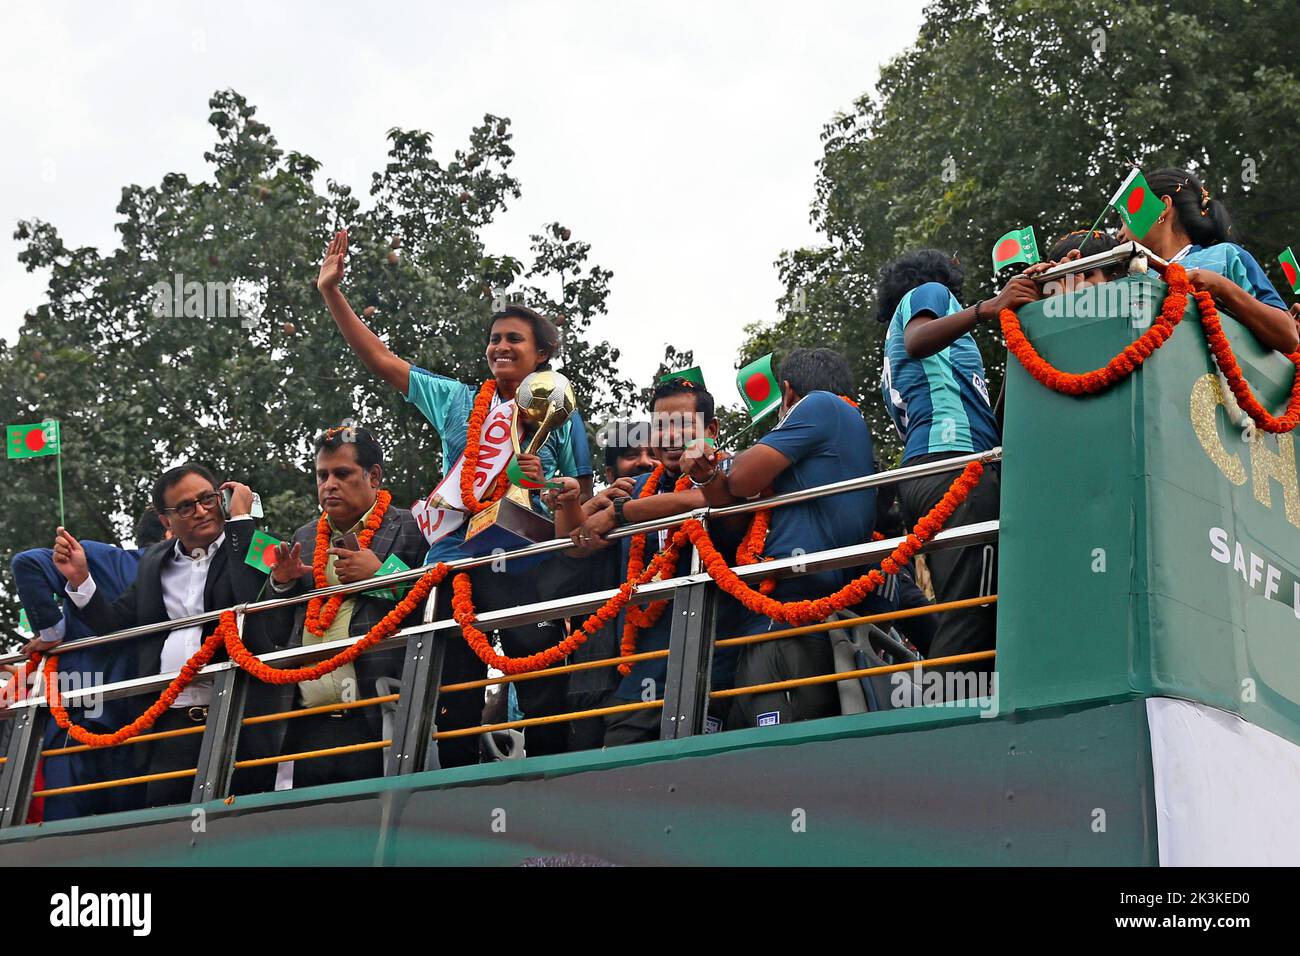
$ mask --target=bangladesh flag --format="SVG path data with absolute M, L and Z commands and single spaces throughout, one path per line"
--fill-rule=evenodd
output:
M 7 426 L 7 455 L 8 459 L 40 457 L 59 454 L 60 450 L 60 440 L 59 425 L 57 421 L 51 420 L 39 423 Z
M 1139 169 L 1134 167 L 1108 203 L 1115 208 L 1132 234 L 1139 239 L 1144 238 L 1164 210 L 1164 204 L 1154 193 Z
M 1289 246 L 1278 258 L 1287 282 L 1294 293 L 1300 294 L 1300 266 Z
M 269 574 L 277 561 L 276 548 L 282 542 L 266 532 L 260 531 L 255 531 L 247 554 L 245 558 L 245 563 L 263 572 Z
M 512 484 L 530 490 L 554 489 L 562 487 L 562 483 L 555 481 L 548 481 L 536 482 L 525 474 L 520 467 L 517 456 L 513 456 L 507 466 L 507 476 Z
M 1041 258 L 1038 249 L 1032 225 L 1008 232 L 998 240 L 994 247 L 992 255 L 993 266 L 995 273 L 1007 266 L 1018 263 L 1029 265 L 1039 262 Z
M 694 366 L 689 368 L 674 372 L 667 373 L 659 377 L 656 384 L 664 384 L 679 380 L 684 380 L 693 383 L 702 389 L 706 387 L 700 367 Z
M 753 420 L 757 421 L 779 407 L 781 399 L 780 388 L 772 368 L 772 353 L 769 353 L 742 368 L 737 375 L 737 387 L 746 406 L 747 411 Z
M 28 617 L 25 608 L 20 608 L 20 613 L 18 625 L 19 631 L 26 635 L 31 636 L 34 634 Z
M 376 572 L 375 576 L 380 577 L 411 569 L 398 555 L 390 555 Z M 412 585 L 408 583 L 400 583 L 393 588 L 366 592 L 367 595 L 386 600 L 398 601 Z

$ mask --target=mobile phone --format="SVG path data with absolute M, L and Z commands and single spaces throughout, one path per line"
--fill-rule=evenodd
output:
M 353 551 L 360 551 L 360 546 L 357 534 L 349 532 L 349 533 L 336 537 L 332 543 L 332 547 Z
M 221 509 L 223 517 L 228 521 L 231 517 L 231 507 L 233 496 L 233 489 L 224 487 L 221 491 Z

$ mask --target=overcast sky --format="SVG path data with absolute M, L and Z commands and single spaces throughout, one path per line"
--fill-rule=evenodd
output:
M 556 218 L 593 246 L 591 259 L 614 272 L 609 316 L 594 323 L 593 332 L 623 349 L 622 371 L 644 380 L 670 343 L 694 351 L 719 399 L 734 404 L 733 363 L 746 323 L 773 319 L 780 288 L 773 262 L 781 251 L 817 241 L 808 219 L 823 123 L 876 83 L 880 66 L 913 42 L 922 19 L 920 2 L 598 2 L 480 3 L 24 3 L 7 5 L 0 41 L 0 86 L 5 147 L 0 156 L 0 336 L 13 342 L 24 311 L 42 302 L 47 276 L 23 271 L 11 233 L 18 218 L 52 221 L 68 244 L 114 248 L 120 188 L 129 183 L 154 185 L 170 170 L 208 178 L 202 152 L 212 144 L 207 101 L 213 90 L 232 86 L 255 104 L 283 148 L 305 152 L 324 164 L 317 183 L 336 177 L 365 194 L 370 172 L 384 164 L 386 130 L 394 126 L 432 131 L 438 158 L 447 159 L 485 112 L 511 117 L 522 196 L 486 234 L 490 250 L 526 256 L 528 234 Z

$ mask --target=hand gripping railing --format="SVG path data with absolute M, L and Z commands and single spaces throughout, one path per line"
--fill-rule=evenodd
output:
M 406 627 L 369 649 L 373 651 L 405 643 L 406 654 L 393 739 L 319 752 L 323 754 L 391 746 L 385 774 L 403 774 L 436 767 L 435 738 L 489 732 L 495 726 L 433 733 L 438 694 L 534 677 L 527 675 L 440 687 L 444 641 L 432 638 L 459 626 L 451 619 L 435 621 L 436 589 L 427 597 L 422 624 Z M 713 644 L 713 606 L 717 593 L 708 576 L 693 566 L 693 574 L 645 584 L 631 600 L 638 605 L 674 597 L 674 616 L 668 652 L 651 652 L 645 658 L 668 655 L 670 667 L 663 701 L 635 707 L 663 706 L 662 738 L 701 734 L 709 695 L 708 680 Z M 227 796 L 233 768 L 283 761 L 295 755 L 239 761 L 234 759 L 240 726 L 302 715 L 303 711 L 242 718 L 246 674 L 230 660 L 205 666 L 199 675 L 214 679 L 213 701 L 206 726 L 185 731 L 205 733 L 197 769 L 167 775 L 194 775 L 193 802 Z M 735 515 L 962 469 L 970 462 L 990 463 L 1002 460 L 1002 449 L 928 462 L 754 501 L 687 512 L 612 530 L 606 537 L 611 540 L 677 525 L 689 518 L 704 520 Z M 16 720 L 0 778 L 0 827 L 24 821 L 48 713 L 46 696 L 34 694 L 0 709 L 0 718 Z M 741 580 L 787 576 L 872 563 L 890 553 L 902 539 L 892 539 L 734 568 Z M 485 630 L 545 621 L 595 610 L 617 592 L 610 590 L 479 614 L 479 626 Z M 111 700 L 164 688 L 176 674 L 161 674 L 62 692 L 66 707 L 87 699 Z M 218 620 L 224 609 L 67 642 L 58 653 L 116 643 L 149 634 Z M 329 657 L 361 639 L 349 638 L 303 647 L 285 648 L 258 656 L 271 666 L 296 666 Z M 926 547 L 926 551 L 969 546 L 997 539 L 998 522 L 990 521 L 939 532 Z M 566 551 L 576 546 L 567 538 L 537 543 L 511 552 L 462 559 L 449 563 L 456 572 L 498 561 Z M 312 598 L 374 590 L 373 579 L 244 605 L 247 614 L 300 604 Z M 386 586 L 419 580 L 429 569 L 424 566 L 384 577 Z M 24 660 L 21 653 L 0 656 L 0 664 Z M 392 697 L 355 702 L 350 706 L 373 706 Z M 138 743 L 176 734 L 141 734 Z M 57 748 L 45 756 L 74 752 L 81 748 Z M 536 675 L 565 672 L 570 668 L 551 668 Z M 614 667 L 620 660 L 590 663 Z M 521 722 L 527 726 L 547 717 Z

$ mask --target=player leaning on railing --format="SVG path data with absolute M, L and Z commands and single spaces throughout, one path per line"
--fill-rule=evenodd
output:
M 544 571 L 555 584 L 564 585 L 564 577 L 583 576 L 590 583 L 579 590 L 591 590 L 590 576 L 601 573 L 613 588 L 644 568 L 666 545 L 669 532 L 651 532 L 607 542 L 603 536 L 620 526 L 664 518 L 704 506 L 704 495 L 682 476 L 681 465 L 685 445 L 699 437 L 717 440 L 718 427 L 713 396 L 701 385 L 687 378 L 670 378 L 656 387 L 652 397 L 651 449 L 658 463 L 651 473 L 619 481 L 583 505 L 579 502 L 575 482 L 567 480 L 565 489 L 556 496 L 556 536 L 570 535 L 578 547 L 552 560 Z M 639 653 L 669 648 L 672 615 L 665 613 L 669 603 L 663 601 L 621 612 L 615 623 L 626 650 Z M 613 692 L 613 704 L 663 699 L 668 662 L 661 658 L 635 663 Z M 606 714 L 604 744 L 610 746 L 658 739 L 661 714 L 658 708 Z M 718 635 L 736 635 L 746 613 L 734 599 L 720 593 L 716 614 Z M 715 649 L 710 681 L 713 690 L 733 686 L 736 657 L 735 648 Z M 728 712 L 726 700 L 711 701 L 706 728 L 721 729 Z M 737 536 L 717 522 L 712 529 L 721 548 L 733 555 Z M 681 547 L 673 575 L 690 573 L 690 548 Z
M 1144 237 L 1135 237 L 1125 225 L 1118 234 L 1121 241 L 1136 239 L 1165 260 L 1182 264 L 1194 289 L 1209 291 L 1216 304 L 1246 326 L 1264 346 L 1290 355 L 1300 342 L 1295 319 L 1258 263 L 1246 249 L 1230 240 L 1232 229 L 1230 214 L 1223 202 L 1213 199 L 1198 177 L 1188 171 L 1166 167 L 1146 175 L 1147 183 L 1166 208 Z
M 844 358 L 830 349 L 796 349 L 780 364 L 781 400 L 779 424 L 750 448 L 734 457 L 696 441 L 682 458 L 683 472 L 696 482 L 709 506 L 720 506 L 759 496 L 769 488 L 778 495 L 875 473 L 871 433 L 852 398 L 852 375 Z M 859 489 L 773 509 L 760 558 L 783 558 L 870 542 L 874 528 L 876 489 Z M 823 632 L 742 646 L 737 664 L 736 687 L 829 674 L 835 670 L 829 639 Z M 834 684 L 824 683 L 735 698 L 726 726 L 732 728 L 772 725 L 839 714 L 839 696 Z M 783 602 L 824 597 L 839 590 L 856 573 L 840 568 L 778 579 L 770 597 Z M 778 628 L 772 619 L 747 611 L 739 627 L 727 634 L 750 635 Z M 871 595 L 856 609 L 867 614 L 892 608 L 879 595 Z

